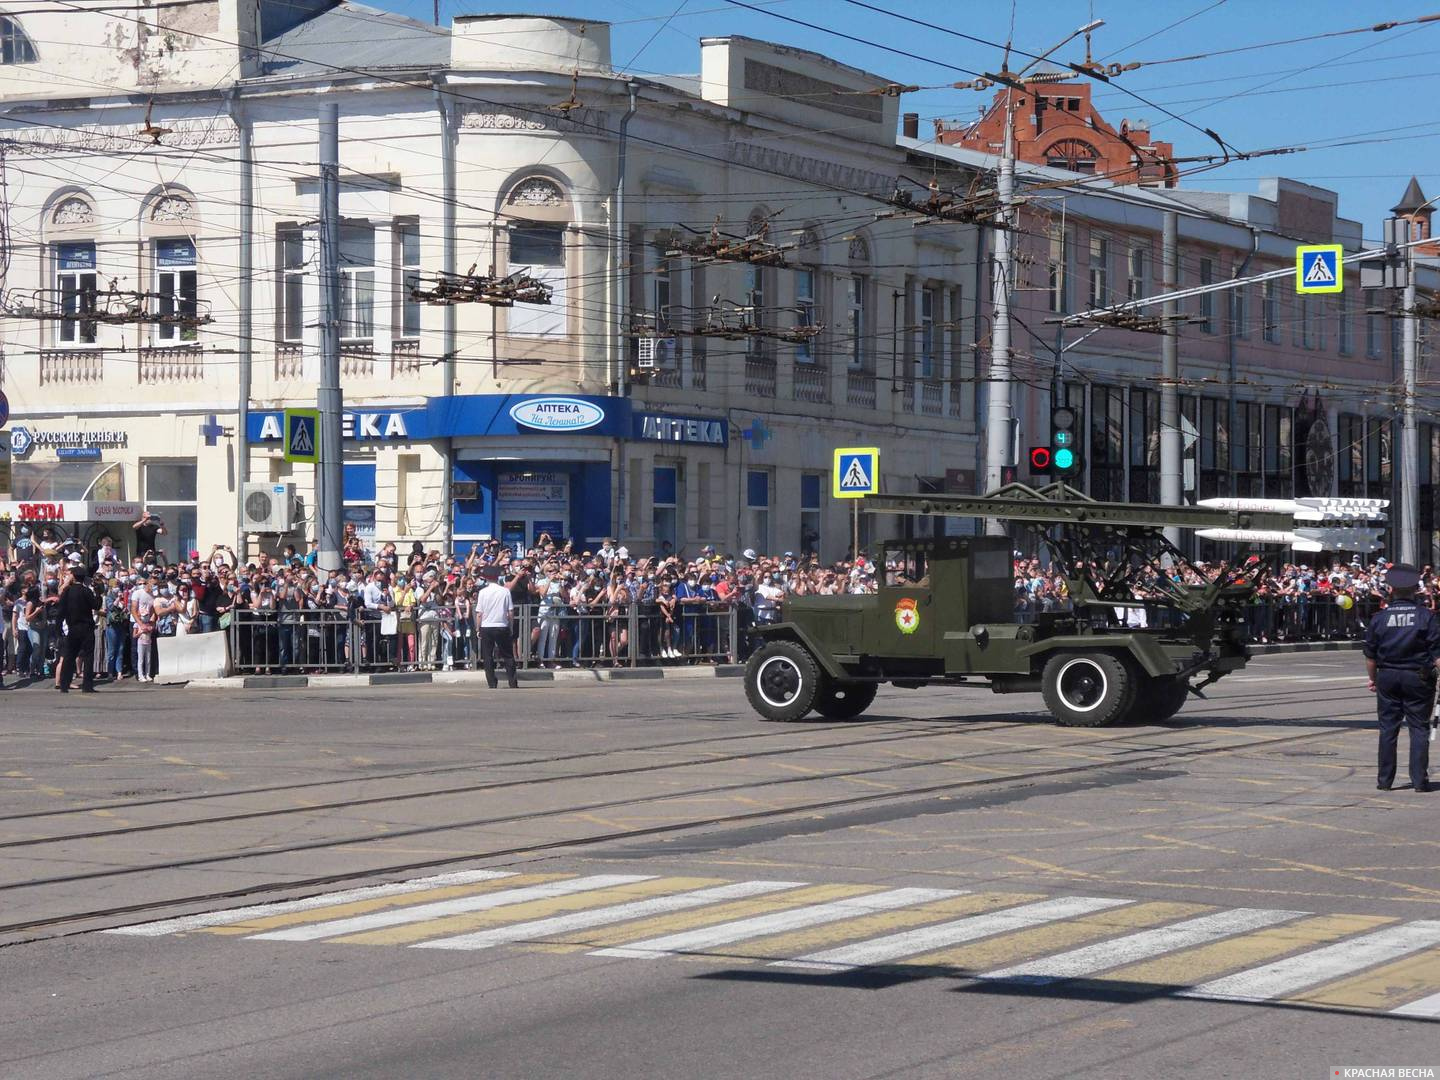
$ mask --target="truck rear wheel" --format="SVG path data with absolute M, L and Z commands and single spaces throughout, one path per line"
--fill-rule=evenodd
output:
M 815 699 L 814 707 L 821 715 L 831 719 L 849 719 L 859 716 L 874 702 L 878 689 L 878 684 L 871 682 L 836 680 L 827 679 Z
M 1171 718 L 1183 707 L 1189 695 L 1187 680 L 1170 677 L 1149 679 L 1137 690 L 1136 701 L 1130 718 L 1141 723 L 1156 723 Z
M 773 641 L 766 644 L 751 657 L 747 664 L 745 680 L 747 698 L 754 709 L 767 720 L 788 722 L 801 719 L 811 710 L 820 691 L 821 671 L 815 660 L 803 646 L 791 641 Z
M 1043 671 L 1043 695 L 1047 708 L 1062 726 L 1097 727 L 1114 723 L 1129 714 L 1136 698 L 1136 677 L 1130 664 L 1122 657 L 1106 652 L 1060 653 L 1050 658 Z

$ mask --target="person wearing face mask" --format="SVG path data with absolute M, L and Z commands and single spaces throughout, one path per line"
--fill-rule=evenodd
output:
M 680 612 L 680 647 L 682 654 L 694 654 L 697 648 L 697 632 L 700 613 L 705 609 L 705 598 L 701 589 L 698 571 L 692 566 L 686 576 L 677 585 L 675 591 L 677 606 Z
M 773 573 L 766 573 L 755 589 L 755 610 L 757 623 L 770 624 L 779 621 L 780 602 L 783 596 L 783 591 L 775 581 Z

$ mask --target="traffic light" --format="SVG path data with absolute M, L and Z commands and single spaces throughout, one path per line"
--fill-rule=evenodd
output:
M 1049 451 L 1049 470 L 1052 476 L 1065 477 L 1079 475 L 1083 466 L 1077 443 L 1077 417 L 1075 411 L 1069 407 L 1062 406 L 1051 409 L 1051 433 Z M 1036 460 L 1032 449 L 1032 464 Z
M 1052 467 L 1052 457 L 1050 448 L 1046 446 L 1030 446 L 1029 451 L 1029 466 L 1032 474 L 1049 474 Z

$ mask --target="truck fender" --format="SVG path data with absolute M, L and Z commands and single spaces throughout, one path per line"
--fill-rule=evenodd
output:
M 1175 666 L 1161 647 L 1143 635 L 1118 634 L 1114 635 L 1077 635 L 1048 638 L 1021 649 L 1021 655 L 1040 658 L 1039 666 L 1043 667 L 1045 658 L 1056 652 L 1123 652 L 1131 656 L 1139 668 L 1151 677 L 1166 677 L 1175 675 Z
M 814 659 L 817 664 L 827 675 L 837 679 L 847 679 L 847 673 L 835 660 L 829 650 L 819 648 L 809 635 L 795 624 L 781 622 L 751 629 L 751 634 L 765 642 L 781 640 L 789 640 L 801 645 Z

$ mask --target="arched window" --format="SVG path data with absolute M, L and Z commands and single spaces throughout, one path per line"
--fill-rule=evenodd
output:
M 1046 150 L 1046 162 L 1047 166 L 1083 173 L 1092 173 L 1096 171 L 1099 155 L 1095 147 L 1080 139 L 1069 138 L 1059 140 Z
M 571 217 L 570 201 L 560 183 L 548 177 L 532 175 L 519 180 L 509 188 L 503 203 L 504 216 L 508 219 L 508 269 L 510 273 L 523 271 L 552 289 L 549 305 L 517 303 L 509 310 L 509 333 L 558 340 L 566 335 L 569 300 L 566 233 Z
M 8 17 L 0 16 L 0 64 L 18 64 L 33 63 L 37 61 L 37 55 L 33 43 L 15 19 Z

